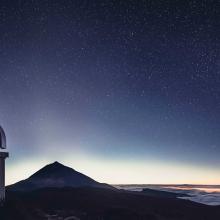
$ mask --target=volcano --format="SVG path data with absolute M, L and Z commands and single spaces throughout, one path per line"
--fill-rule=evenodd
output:
M 56 161 L 54 163 L 47 165 L 35 173 L 27 179 L 21 181 L 7 187 L 7 190 L 16 191 L 30 191 L 43 188 L 53 188 L 74 187 L 86 187 L 107 188 L 113 188 L 112 186 L 102 183 L 100 183 L 85 175 L 79 172 Z

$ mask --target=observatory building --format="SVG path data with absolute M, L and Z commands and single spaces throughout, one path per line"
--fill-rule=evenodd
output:
M 5 198 L 5 159 L 9 156 L 8 152 L 2 151 L 0 151 L 0 204 L 2 204 L 4 202 Z M 6 136 L 4 131 L 1 126 L 0 129 L 0 149 L 6 149 Z

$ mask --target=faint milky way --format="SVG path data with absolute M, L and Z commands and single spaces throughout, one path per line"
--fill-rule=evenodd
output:
M 219 168 L 220 134 L 220 35 L 220 6 L 218 1 L 193 1 L 175 2 L 169 1 L 94 0 L 36 1 L 32 1 L 2 1 L 0 11 L 1 26 L 0 45 L 0 98 L 1 102 L 0 115 L 0 122 L 7 132 L 11 157 L 8 161 L 11 175 L 18 164 L 44 163 L 55 159 L 66 162 L 81 169 L 87 170 L 86 166 L 77 161 L 77 156 L 87 158 L 90 166 L 95 161 L 106 161 L 106 168 L 120 160 L 120 167 L 124 164 L 144 164 L 148 166 L 159 164 L 169 167 L 171 176 L 173 171 L 170 167 L 183 169 L 186 174 L 189 166 L 201 173 L 204 169 L 204 179 L 199 175 L 192 180 L 193 174 L 182 177 L 177 175 L 177 170 L 172 182 L 197 182 L 206 180 L 205 176 L 210 175 L 209 183 L 220 183 Z M 122 180 L 112 174 L 112 182 L 122 182 Z M 100 170 L 94 175 L 102 176 L 104 171 Z M 146 178 L 140 180 L 147 183 L 149 180 L 146 172 Z M 134 168 L 135 178 L 139 178 Z M 9 176 L 8 182 L 14 181 Z

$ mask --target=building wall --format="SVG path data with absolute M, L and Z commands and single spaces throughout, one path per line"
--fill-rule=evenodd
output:
M 9 154 L 6 152 L 0 152 L 0 202 L 4 201 L 5 197 L 5 160 L 8 156 Z
M 3 201 L 5 198 L 5 158 L 0 157 L 0 201 Z

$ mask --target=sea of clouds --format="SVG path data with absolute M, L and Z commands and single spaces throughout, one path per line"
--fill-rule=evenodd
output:
M 119 188 L 121 188 L 132 191 L 142 191 L 142 189 L 147 188 L 156 190 L 160 190 L 170 192 L 178 193 L 182 193 L 186 195 L 185 197 L 180 197 L 181 199 L 185 199 L 204 204 L 209 205 L 220 205 L 220 186 L 211 186 L 207 185 L 203 186 L 195 185 L 120 185 Z

